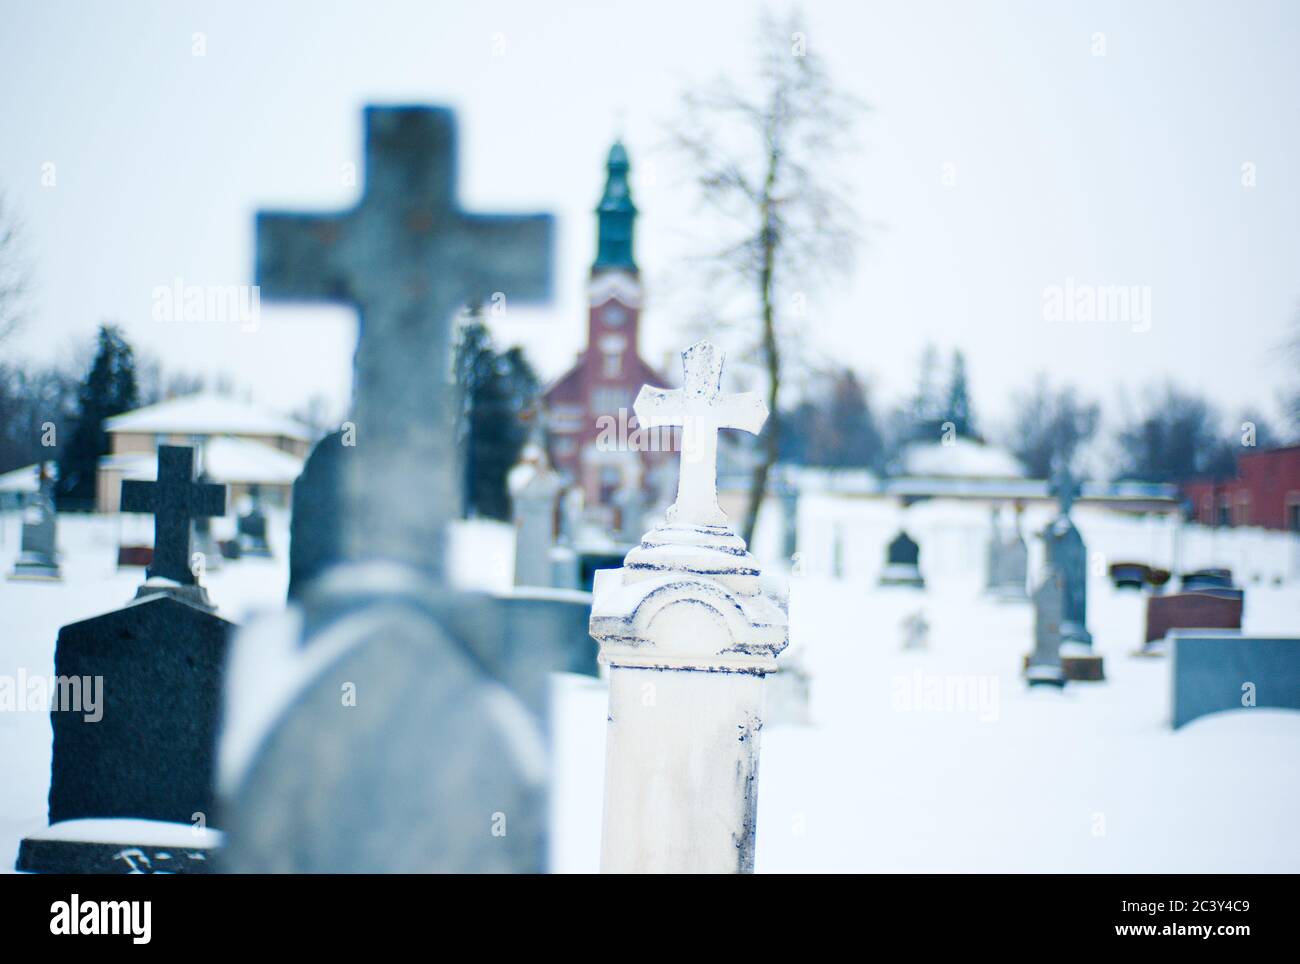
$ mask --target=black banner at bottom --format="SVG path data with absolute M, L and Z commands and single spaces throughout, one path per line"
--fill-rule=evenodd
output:
M 494 946 L 503 938 L 552 942 L 559 927 L 576 928 L 587 941 L 607 928 L 638 927 L 637 889 L 649 887 L 639 911 L 660 920 L 681 914 L 684 921 L 721 912 L 734 928 L 750 915 L 764 928 L 794 925 L 798 932 L 820 931 L 902 936 L 924 934 L 927 942 L 1042 939 L 1065 944 L 1192 940 L 1227 951 L 1235 940 L 1292 940 L 1293 876 L 891 876 L 837 877 L 815 882 L 762 876 L 731 882 L 712 880 L 697 892 L 692 881 L 617 881 L 618 897 L 611 897 L 611 881 L 577 877 L 460 878 L 455 881 L 414 876 L 173 876 L 156 874 L 121 876 L 0 876 L 0 924 L 7 947 L 74 941 L 118 946 L 218 949 L 261 945 L 272 934 L 334 952 L 352 945 L 372 947 L 377 938 L 453 930 L 472 943 L 467 926 L 483 920 L 483 936 Z

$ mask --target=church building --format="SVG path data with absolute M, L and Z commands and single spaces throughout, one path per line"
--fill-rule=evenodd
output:
M 588 283 L 588 342 L 572 367 L 543 393 L 543 414 L 551 462 L 566 479 L 583 490 L 586 506 L 615 506 L 619 492 L 646 490 L 650 472 L 671 454 L 666 451 L 631 451 L 625 443 L 632 430 L 617 431 L 619 425 L 636 427 L 631 407 L 642 384 L 668 386 L 666 379 L 642 359 L 638 351 L 639 320 L 643 292 L 634 253 L 634 225 L 637 212 L 630 193 L 628 155 L 620 141 L 609 149 L 605 189 L 597 209 L 597 251 Z

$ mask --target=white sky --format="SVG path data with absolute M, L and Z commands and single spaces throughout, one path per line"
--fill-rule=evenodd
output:
M 356 198 L 340 167 L 360 158 L 360 108 L 368 102 L 451 104 L 461 116 L 462 202 L 473 210 L 552 210 L 560 221 L 557 299 L 548 309 L 513 313 L 498 334 L 523 343 L 544 376 L 558 375 L 585 338 L 584 290 L 606 149 L 620 129 L 632 154 L 639 254 L 651 301 L 643 326 L 643 355 L 656 364 L 687 339 L 680 323 L 692 294 L 655 289 L 706 225 L 689 206 L 678 169 L 657 149 L 684 88 L 750 65 L 755 6 L 731 2 L 478 3 L 7 3 L 0 35 L 0 185 L 19 206 L 33 251 L 37 287 L 30 325 L 11 351 L 55 357 L 105 319 L 121 322 L 132 341 L 177 370 L 229 372 L 259 400 L 288 410 L 316 392 L 346 400 L 355 325 L 347 311 L 264 306 L 258 332 L 231 325 L 152 322 L 151 297 L 156 285 L 251 283 L 253 212 L 260 207 L 339 210 Z M 1204 390 L 1229 409 L 1272 406 L 1292 375 L 1281 350 L 1300 301 L 1300 5 L 1282 2 L 1016 3 L 968 2 L 839 2 L 807 5 L 807 40 L 841 84 L 873 105 L 860 128 L 861 153 L 848 162 L 859 211 L 872 227 L 853 275 L 813 294 L 813 351 L 861 369 L 887 401 L 910 389 L 923 343 L 966 350 L 978 410 L 988 423 L 1008 415 L 1008 393 L 1042 369 L 1105 397 L 1167 373 Z M 1043 289 L 1075 283 L 1151 286 L 1152 330 L 1120 324 L 1051 325 L 1043 320 Z M 1242 163 L 1256 164 L 1257 187 L 1241 186 Z M 192 34 L 205 33 L 206 57 L 191 56 Z M 44 163 L 55 163 L 56 187 L 41 186 Z M 1096 31 L 1106 34 L 1107 56 L 1091 55 Z M 944 164 L 955 164 L 956 187 L 943 185 Z M 504 36 L 505 56 L 493 56 L 496 33 Z

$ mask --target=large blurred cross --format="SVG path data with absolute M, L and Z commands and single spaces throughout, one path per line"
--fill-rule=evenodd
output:
M 672 390 L 643 386 L 633 406 L 641 428 L 682 426 L 681 458 L 676 502 L 666 511 L 667 522 L 686 525 L 726 525 L 727 519 L 717 502 L 717 434 L 720 429 L 738 429 L 757 435 L 769 415 L 763 399 L 756 393 L 722 394 L 720 385 L 724 354 L 707 341 L 701 341 L 682 352 L 684 376 L 683 389 Z
M 440 575 L 445 526 L 459 505 L 449 352 L 454 318 L 464 305 L 492 300 L 495 305 L 548 297 L 550 291 L 553 227 L 550 215 L 474 215 L 457 207 L 456 135 L 454 116 L 449 110 L 423 107 L 370 107 L 365 110 L 365 189 L 357 206 L 337 214 L 258 213 L 256 274 L 261 296 L 273 300 L 345 303 L 360 315 L 353 390 L 354 448 L 343 461 L 345 518 L 340 520 L 342 554 L 350 560 L 394 559 Z
M 189 447 L 160 445 L 157 452 L 157 482 L 126 480 L 121 483 L 121 511 L 153 514 L 155 529 L 153 559 L 146 573 L 149 578 L 162 577 L 184 585 L 194 585 L 196 581 L 191 569 L 192 521 L 200 517 L 220 516 L 225 512 L 226 490 L 225 485 L 194 481 L 193 449 Z

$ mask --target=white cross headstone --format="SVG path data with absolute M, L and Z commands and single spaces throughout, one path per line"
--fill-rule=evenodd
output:
M 600 660 L 611 668 L 601 869 L 613 872 L 744 872 L 753 870 L 759 745 L 764 677 L 777 669 L 776 657 L 789 642 L 784 594 L 759 585 L 759 567 L 718 506 L 716 482 L 716 431 L 730 427 L 757 433 L 768 415 L 763 401 L 753 394 L 726 395 L 721 392 L 722 354 L 705 341 L 684 351 L 685 383 L 680 391 L 643 387 L 634 408 L 643 427 L 682 426 L 684 434 L 677 499 L 663 520 L 629 553 L 622 568 L 596 572 L 590 631 L 601 647 Z
M 681 462 L 676 502 L 667 511 L 667 522 L 691 525 L 725 525 L 728 520 L 718 504 L 716 476 L 717 434 L 720 429 L 738 429 L 757 435 L 768 417 L 767 406 L 757 393 L 722 394 L 721 375 L 725 354 L 707 341 L 701 341 L 682 352 L 684 376 L 683 388 L 672 390 L 643 386 L 634 404 L 634 411 L 642 428 L 682 427 Z

